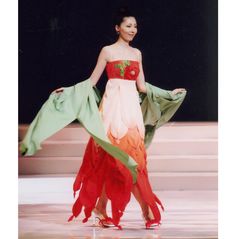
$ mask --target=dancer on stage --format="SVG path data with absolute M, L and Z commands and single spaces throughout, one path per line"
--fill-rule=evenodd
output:
M 150 144 L 156 129 L 162 125 L 170 119 L 184 100 L 186 93 L 185 88 L 178 88 L 172 91 L 163 90 L 148 83 L 145 80 L 142 64 L 142 55 L 140 51 L 130 45 L 138 31 L 136 18 L 131 12 L 121 10 L 116 19 L 115 28 L 118 38 L 114 44 L 103 47 L 99 55 L 95 69 L 89 79 L 72 87 L 61 88 L 52 93 L 29 128 L 21 147 L 22 154 L 31 155 L 39 148 L 42 141 L 77 118 L 91 136 L 87 145 L 81 166 L 74 183 L 74 196 L 79 189 L 79 194 L 73 206 L 71 220 L 79 215 L 84 208 L 85 217 L 82 222 L 86 222 L 93 212 L 99 220 L 101 226 L 107 227 L 114 226 L 120 228 L 120 220 L 130 199 L 132 193 L 139 204 L 146 228 L 157 227 L 161 221 L 160 207 L 164 211 L 162 203 L 153 192 L 148 178 L 146 149 Z M 105 68 L 108 79 L 104 95 L 100 102 L 95 86 Z M 112 215 L 107 215 L 106 206 L 110 199 Z

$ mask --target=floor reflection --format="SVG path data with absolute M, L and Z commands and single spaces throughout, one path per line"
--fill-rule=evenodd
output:
M 216 239 L 218 234 L 217 201 L 217 191 L 204 191 L 178 192 L 174 192 L 160 192 L 160 193 L 165 202 L 166 210 L 162 215 L 162 223 L 160 227 L 155 229 L 146 230 L 141 216 L 139 207 L 135 201 L 131 201 L 132 206 L 128 207 L 122 218 L 121 223 L 123 230 L 119 230 L 116 228 L 102 228 L 94 226 L 92 217 L 86 224 L 82 224 L 83 214 L 68 224 L 67 219 L 71 213 L 71 204 L 23 204 L 19 205 L 19 239 L 119 239 L 168 239 Z

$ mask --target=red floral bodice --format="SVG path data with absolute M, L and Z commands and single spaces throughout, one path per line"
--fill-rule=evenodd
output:
M 140 70 L 139 69 L 139 63 L 138 61 L 130 60 L 117 60 L 108 62 L 107 61 L 106 70 L 108 78 L 108 79 L 112 79 L 116 78 L 120 79 L 133 80 L 135 81 L 137 78 Z

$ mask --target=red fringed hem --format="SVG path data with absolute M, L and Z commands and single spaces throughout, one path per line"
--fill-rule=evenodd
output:
M 81 213 L 82 208 L 84 208 L 85 218 L 83 219 L 83 223 L 87 222 L 91 215 L 92 211 L 95 208 L 97 200 L 101 197 L 103 186 L 107 197 L 111 201 L 112 213 L 112 221 L 117 228 L 122 229 L 119 223 L 125 209 L 130 200 L 132 190 L 133 186 L 132 177 L 129 171 L 124 165 L 107 153 L 100 147 L 96 144 L 91 137 L 86 148 L 82 164 L 74 183 L 73 188 L 75 197 L 77 191 L 79 190 L 79 194 L 77 199 L 73 206 L 72 211 L 73 215 L 67 220 L 70 221 Z M 154 216 L 155 222 L 159 224 L 161 219 L 161 215 L 157 203 L 161 206 L 162 210 L 164 210 L 162 203 L 152 191 L 149 181 L 146 168 L 146 154 L 144 146 L 139 145 L 139 148 L 135 150 L 126 149 L 133 158 L 140 162 L 139 164 L 137 178 L 137 186 L 143 199 L 150 208 Z M 135 140 L 137 141 L 137 136 Z

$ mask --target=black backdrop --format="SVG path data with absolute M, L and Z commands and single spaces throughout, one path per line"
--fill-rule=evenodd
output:
M 83 1 L 77 0 L 43 0 L 39 1 L 25 0 L 19 0 L 19 123 L 30 123 L 33 119 L 37 112 L 53 90 L 62 86 L 71 86 L 89 77 L 95 65 L 100 49 L 105 45 L 111 44 L 116 40 L 116 36 L 112 20 L 114 12 L 121 6 L 126 5 L 136 13 L 138 25 L 138 34 L 131 45 L 138 48 L 142 51 L 145 77 L 148 82 L 165 89 L 172 89 L 180 87 L 185 87 L 188 91 L 186 99 L 172 120 L 177 121 L 218 121 L 218 115 L 218 4 L 217 0 L 152 0 L 134 1 L 128 0 L 124 1 L 112 0 Z M 103 92 L 107 79 L 104 73 L 97 85 Z

